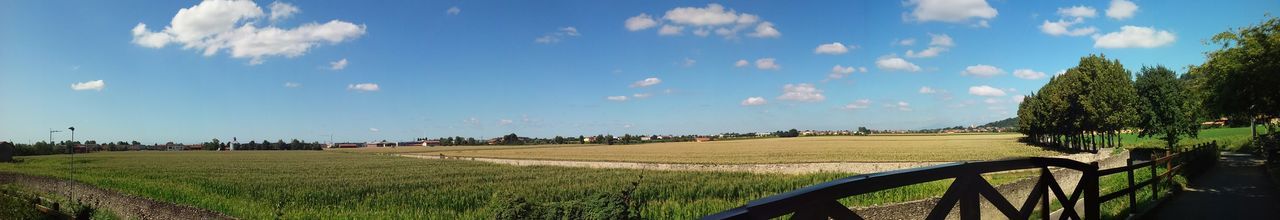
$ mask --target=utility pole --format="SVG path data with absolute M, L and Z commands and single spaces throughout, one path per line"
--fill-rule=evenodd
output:
M 68 184 L 70 186 L 68 192 L 68 200 L 74 204 L 78 203 L 78 199 L 74 199 L 74 190 L 70 189 L 73 188 L 74 174 L 74 156 L 76 145 L 74 142 L 74 135 L 75 127 L 70 127 L 67 129 L 71 131 L 71 143 L 69 158 L 70 156 L 70 161 L 68 164 L 69 167 Z M 73 210 L 76 207 L 72 206 Z
M 62 132 L 58 130 L 49 129 L 49 139 L 47 143 L 52 146 L 53 144 L 52 139 L 53 141 L 52 134 L 58 132 Z

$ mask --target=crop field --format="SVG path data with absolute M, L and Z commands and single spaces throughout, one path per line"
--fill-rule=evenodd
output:
M 564 145 L 491 145 L 469 146 L 441 146 L 429 147 L 417 146 L 395 147 L 376 147 L 354 148 L 338 148 L 324 149 L 327 151 L 339 152 L 356 153 L 388 154 L 434 153 L 453 151 L 484 150 L 517 149 L 542 148 L 571 147 L 600 146 L 592 144 L 566 144 Z
M 211 210 L 246 219 L 270 219 L 279 216 L 288 219 L 338 218 L 343 219 L 492 219 L 495 211 L 488 208 L 492 202 L 511 197 L 520 197 L 532 203 L 562 203 L 581 200 L 602 193 L 616 193 L 634 181 L 639 183 L 635 193 L 641 204 L 639 211 L 642 217 L 653 219 L 689 219 L 735 207 L 751 200 L 850 175 L 838 174 L 778 175 L 717 172 L 659 171 L 549 167 L 542 166 L 522 167 L 456 160 L 426 160 L 382 155 L 342 153 L 323 151 L 290 151 L 286 152 L 116 152 L 94 153 L 76 156 L 75 180 L 127 193 Z M 914 200 L 940 195 L 950 181 L 934 181 L 845 199 L 848 205 L 871 205 Z M 68 156 L 46 156 L 22 157 L 20 163 L 0 164 L 0 171 L 67 178 Z M 993 183 L 1008 182 L 1021 175 L 1006 174 L 989 176 Z
M 759 139 L 700 142 L 685 142 L 630 145 L 599 145 L 595 146 L 506 149 L 480 149 L 431 153 L 460 156 L 521 159 L 674 163 L 726 164 L 779 163 L 831 162 L 924 162 L 989 160 L 1014 157 L 1052 156 L 1060 153 L 1016 142 L 1021 134 L 989 134 L 985 135 L 902 135 L 880 136 L 839 136 Z

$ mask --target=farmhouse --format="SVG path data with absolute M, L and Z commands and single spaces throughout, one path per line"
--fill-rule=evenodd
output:
M 332 146 L 332 148 L 360 148 L 365 146 L 365 144 L 363 143 L 334 143 Z
M 428 140 L 426 141 L 416 141 L 400 142 L 396 144 L 399 146 L 439 146 L 442 144 L 438 141 L 432 141 Z

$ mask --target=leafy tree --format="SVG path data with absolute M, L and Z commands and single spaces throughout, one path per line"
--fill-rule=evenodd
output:
M 1227 31 L 1216 35 L 1206 44 L 1221 45 L 1220 49 L 1208 53 L 1206 63 L 1194 67 L 1188 72 L 1196 79 L 1197 87 L 1203 89 L 1208 95 L 1203 95 L 1206 108 L 1211 114 L 1249 119 L 1251 124 L 1259 118 L 1271 118 L 1280 116 L 1280 90 L 1275 87 L 1280 84 L 1280 29 L 1280 19 L 1269 16 L 1260 24 Z
M 1194 106 L 1190 105 L 1187 100 L 1188 94 L 1183 83 L 1176 78 L 1176 73 L 1162 66 L 1143 67 L 1137 78 L 1135 85 L 1142 103 L 1141 108 L 1141 119 L 1137 125 L 1141 130 L 1138 137 L 1158 136 L 1166 142 L 1168 148 L 1172 149 L 1178 141 L 1180 136 L 1188 136 L 1195 137 L 1198 132 L 1198 124 L 1196 123 Z

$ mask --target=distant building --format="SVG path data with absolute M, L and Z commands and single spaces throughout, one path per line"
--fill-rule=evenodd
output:
M 360 148 L 365 147 L 365 144 L 363 143 L 334 143 L 332 146 L 335 148 Z
M 424 141 L 416 141 L 400 142 L 396 144 L 399 146 L 439 146 L 442 144 L 438 141 L 434 141 L 426 140 Z
M 585 137 L 581 140 L 585 143 L 591 143 L 596 141 L 597 137 L 593 136 L 588 136 L 586 137 Z

